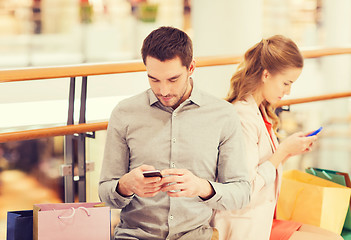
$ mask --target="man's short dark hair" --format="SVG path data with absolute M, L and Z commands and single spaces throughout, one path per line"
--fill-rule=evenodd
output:
M 164 61 L 174 59 L 175 57 L 179 57 L 181 61 L 183 66 L 189 68 L 193 58 L 193 51 L 192 42 L 188 35 L 184 32 L 176 28 L 170 27 L 161 27 L 151 32 L 145 39 L 141 51 L 144 64 L 146 64 L 146 60 L 147 56 L 155 58 L 161 61 Z

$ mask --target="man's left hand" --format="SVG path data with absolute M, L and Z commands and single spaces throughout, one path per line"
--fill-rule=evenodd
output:
M 204 200 L 210 199 L 215 193 L 215 192 L 211 184 L 205 179 L 200 178 L 194 175 L 193 173 L 186 169 L 167 169 L 160 171 L 163 177 L 161 181 L 162 185 L 161 191 L 166 192 L 171 197 L 200 197 Z

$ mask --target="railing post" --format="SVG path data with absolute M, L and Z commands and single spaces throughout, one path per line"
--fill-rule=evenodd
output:
M 65 149 L 64 158 L 65 166 L 66 166 L 71 169 L 67 174 L 64 174 L 64 187 L 65 199 L 65 203 L 70 203 L 74 202 L 75 191 L 74 184 L 74 144 L 74 136 L 72 135 L 66 135 L 65 138 Z M 71 77 L 70 80 L 69 98 L 68 115 L 67 125 L 71 125 L 74 124 L 74 109 L 75 87 L 75 77 Z
M 78 173 L 79 177 L 78 184 L 78 192 L 79 202 L 85 202 L 86 200 L 86 133 L 81 133 L 79 135 L 77 147 L 78 159 Z M 86 110 L 87 88 L 87 76 L 83 76 L 82 79 L 81 93 L 80 110 L 80 114 L 79 123 L 85 123 L 86 121 Z

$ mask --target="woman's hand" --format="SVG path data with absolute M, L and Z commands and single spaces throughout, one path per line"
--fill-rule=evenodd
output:
M 289 157 L 300 154 L 310 151 L 311 148 L 313 144 L 317 139 L 317 137 L 315 136 L 306 137 L 306 133 L 299 132 L 294 134 L 293 134 L 284 140 L 279 146 L 285 153 L 288 157 Z
M 313 144 L 317 139 L 317 136 L 314 136 L 306 137 L 306 134 L 302 132 L 298 132 L 298 133 L 293 134 L 286 138 L 278 147 L 276 151 L 273 155 L 270 160 L 272 163 L 276 168 L 278 167 L 280 163 L 284 163 L 289 157 L 301 154 L 310 151 Z

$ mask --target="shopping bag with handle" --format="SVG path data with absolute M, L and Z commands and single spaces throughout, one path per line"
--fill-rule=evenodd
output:
M 33 239 L 36 240 L 75 240 L 79 239 L 90 240 L 110 240 L 110 208 L 99 202 L 93 203 L 70 203 L 48 204 L 36 204 L 33 208 Z
M 347 187 L 351 188 L 351 184 L 350 177 L 348 173 L 330 170 L 318 168 L 307 168 L 305 171 L 308 173 L 312 174 L 321 178 L 334 182 Z M 351 216 L 350 207 L 349 208 L 346 217 L 344 225 L 344 228 L 351 230 Z M 351 207 L 351 199 L 350 201 L 350 205 Z
M 291 170 L 283 173 L 282 185 L 277 207 L 277 219 L 291 220 L 324 228 L 333 232 L 340 234 L 342 230 L 348 208 L 349 208 L 351 189 L 341 185 L 312 175 L 298 170 Z
M 351 231 L 344 228 L 341 234 L 342 238 L 345 240 L 351 240 Z
M 31 210 L 25 210 L 21 211 L 11 211 L 7 212 L 7 240 L 32 240 L 33 238 L 33 211 Z

